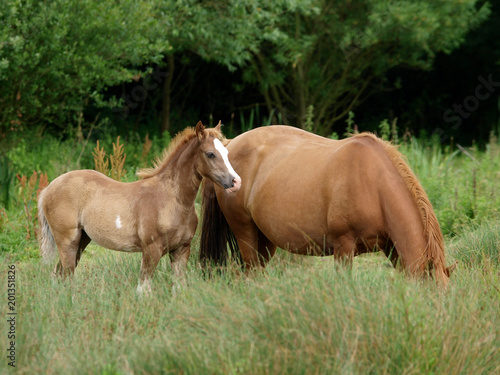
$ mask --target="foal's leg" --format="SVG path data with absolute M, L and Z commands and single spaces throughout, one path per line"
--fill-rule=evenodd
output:
M 175 278 L 174 283 L 174 292 L 182 286 L 185 286 L 186 282 L 185 277 L 185 273 L 190 252 L 191 245 L 189 244 L 184 245 L 173 251 L 169 253 L 169 255 L 171 262 L 171 266 L 174 273 Z
M 140 273 L 140 278 L 139 283 L 136 291 L 140 294 L 144 293 L 149 295 L 151 292 L 151 279 L 156 268 L 160 260 L 163 255 L 163 247 L 156 243 L 152 243 L 143 247 L 143 254 Z

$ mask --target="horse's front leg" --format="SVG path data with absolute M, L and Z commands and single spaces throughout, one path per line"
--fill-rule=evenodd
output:
M 174 285 L 174 291 L 178 289 L 186 284 L 185 275 L 186 270 L 191 248 L 190 242 L 187 242 L 175 250 L 169 253 L 170 258 L 171 262 L 171 266 L 175 276 Z
M 143 253 L 140 274 L 140 278 L 139 283 L 137 289 L 137 293 L 141 295 L 143 294 L 149 295 L 151 292 L 151 280 L 155 270 L 160 260 L 163 255 L 163 247 L 157 243 L 152 243 L 143 247 Z

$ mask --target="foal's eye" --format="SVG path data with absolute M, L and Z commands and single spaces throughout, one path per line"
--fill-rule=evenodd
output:
M 208 158 L 215 158 L 215 154 L 212 152 L 207 152 L 206 155 Z

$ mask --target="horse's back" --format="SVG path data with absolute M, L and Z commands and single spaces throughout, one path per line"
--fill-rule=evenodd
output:
M 289 201 L 282 203 L 304 204 L 309 205 L 310 200 L 317 201 L 319 205 L 322 198 L 331 202 L 337 199 L 345 200 L 345 196 L 338 192 L 365 195 L 373 191 L 374 183 L 378 184 L 381 176 L 388 173 L 399 179 L 397 171 L 381 147 L 370 137 L 353 137 L 339 141 L 327 139 L 295 128 L 284 126 L 271 126 L 256 129 L 236 137 L 229 145 L 231 161 L 246 180 L 242 190 L 248 194 L 247 199 L 255 198 L 260 200 L 264 195 L 274 196 Z
M 78 205 L 87 184 L 100 178 L 100 175 L 105 176 L 98 172 L 90 170 L 78 170 L 76 171 L 71 171 L 63 174 L 54 179 L 42 192 L 43 206 L 51 209 L 51 206 L 59 206 L 66 203 Z
M 59 176 L 52 181 L 47 188 L 48 191 L 52 191 L 69 190 L 80 189 L 89 184 L 100 183 L 103 181 L 113 180 L 101 173 L 94 170 L 75 170 L 63 174 Z

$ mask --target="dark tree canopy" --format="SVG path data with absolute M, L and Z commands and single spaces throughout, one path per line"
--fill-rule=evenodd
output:
M 61 132 L 99 116 L 117 126 L 173 131 L 201 118 L 212 116 L 233 122 L 239 131 L 245 127 L 238 118 L 246 118 L 251 107 L 256 127 L 262 119 L 304 127 L 325 135 L 343 128 L 347 114 L 360 108 L 371 117 L 386 116 L 393 111 L 406 111 L 395 115 L 406 119 L 405 126 L 417 129 L 420 107 L 402 104 L 400 94 L 412 100 L 406 93 L 409 85 L 429 101 L 448 105 L 430 94 L 440 82 L 426 82 L 424 77 L 443 68 L 444 61 L 454 70 L 469 62 L 452 61 L 455 52 L 468 48 L 466 59 L 472 60 L 489 53 L 477 38 L 498 35 L 499 24 L 486 22 L 491 13 L 489 3 L 476 0 L 431 1 L 321 0 L 282 1 L 244 0 L 199 2 L 194 0 L 172 1 L 154 0 L 140 1 L 70 1 L 56 0 L 50 2 L 5 0 L 0 5 L 0 130 L 1 134 L 48 127 Z M 481 72 L 487 78 L 490 73 L 498 81 L 498 70 Z M 493 5 L 491 18 L 497 17 L 498 0 Z

